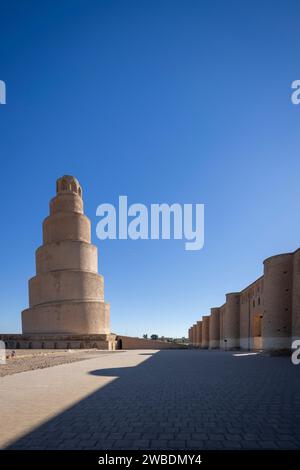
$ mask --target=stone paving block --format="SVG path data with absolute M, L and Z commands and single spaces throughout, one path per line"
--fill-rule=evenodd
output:
M 123 352 L 118 357 L 113 355 L 55 367 L 23 373 L 1 379 L 6 391 L 0 398 L 5 405 L 0 410 L 0 420 L 6 423 L 12 448 L 24 449 L 37 448 L 93 448 L 101 450 L 122 449 L 180 449 L 286 449 L 300 448 L 300 401 L 299 397 L 300 381 L 299 369 L 291 364 L 289 358 L 263 356 L 235 357 L 230 353 L 187 350 L 157 352 L 145 360 L 144 352 L 138 351 Z M 39 424 L 47 410 L 49 398 L 52 402 L 53 417 L 44 418 L 44 424 Z M 18 439 L 13 437 L 20 422 L 15 419 L 24 415 L 24 428 L 19 427 L 17 431 L 25 436 Z M 73 403 L 66 402 L 63 408 L 58 412 L 59 403 L 73 394 L 75 390 L 77 394 Z M 4 444 L 6 436 L 0 429 L 0 445 L 9 449 L 9 444 Z M 37 392 L 31 382 L 42 384 Z M 109 375 L 119 377 L 111 382 L 107 383 Z M 33 401 L 35 406 L 28 412 L 28 404 Z M 78 398 L 82 387 L 82 399 Z M 49 385 L 52 389 L 49 395 Z

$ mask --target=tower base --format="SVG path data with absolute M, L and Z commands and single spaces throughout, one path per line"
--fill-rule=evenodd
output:
M 109 322 L 110 308 L 108 303 L 97 301 L 64 301 L 62 302 L 53 302 L 37 306 L 27 309 L 22 312 L 22 330 L 23 334 L 52 334 L 103 335 L 107 335 L 110 331 Z
M 112 334 L 102 335 L 79 335 L 57 334 L 0 334 L 0 340 L 4 342 L 7 349 L 83 349 L 87 349 L 114 350 L 116 345 L 116 335 Z

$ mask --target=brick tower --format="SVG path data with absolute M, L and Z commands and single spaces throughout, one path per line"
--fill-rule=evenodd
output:
M 50 215 L 43 221 L 43 244 L 36 250 L 36 274 L 29 282 L 29 308 L 22 312 L 22 329 L 25 334 L 110 335 L 110 313 L 108 304 L 104 302 L 104 284 L 103 277 L 98 274 L 98 264 L 97 247 L 91 243 L 91 226 L 90 221 L 83 213 L 82 189 L 77 179 L 72 176 L 63 176 L 56 181 L 56 195 L 50 202 Z

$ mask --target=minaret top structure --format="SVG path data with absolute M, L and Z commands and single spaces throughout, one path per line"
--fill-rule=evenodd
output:
M 83 208 L 82 189 L 80 184 L 78 180 L 73 176 L 69 175 L 65 175 L 57 179 L 56 184 L 56 196 L 50 200 L 50 215 L 60 212 L 75 212 L 83 214 Z
M 65 175 L 57 179 L 56 184 L 56 190 L 57 194 L 69 192 L 77 194 L 82 198 L 82 189 L 80 185 L 78 180 L 73 176 L 69 175 Z

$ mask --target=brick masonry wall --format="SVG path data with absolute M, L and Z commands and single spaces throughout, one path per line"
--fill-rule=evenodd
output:
M 117 344 L 118 346 L 118 341 L 122 340 L 122 349 L 181 349 L 186 347 L 183 345 L 167 342 L 164 341 L 147 339 L 134 337 L 122 336 L 118 335 L 116 339 L 117 339 Z

